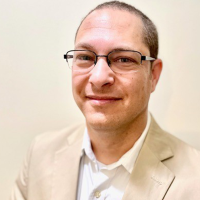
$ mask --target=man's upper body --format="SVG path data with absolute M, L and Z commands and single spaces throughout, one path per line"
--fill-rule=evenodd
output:
M 84 189 L 88 188 L 90 194 L 90 183 L 94 182 L 92 187 L 97 186 L 95 182 L 104 179 L 104 174 L 99 174 L 100 179 L 95 179 L 95 166 L 90 160 L 96 161 L 101 172 L 104 167 L 116 166 L 107 173 L 107 186 L 103 185 L 108 188 L 105 194 L 101 196 L 100 190 L 87 199 L 105 199 L 104 196 L 111 193 L 110 186 L 114 186 L 117 181 L 117 175 L 121 174 L 123 184 L 115 188 L 114 192 L 118 192 L 120 197 L 106 198 L 110 199 L 135 199 L 139 200 L 150 199 L 178 199 L 200 199 L 200 186 L 199 153 L 179 140 L 161 130 L 152 118 L 150 127 L 145 138 L 145 129 L 148 125 L 148 104 L 151 93 L 155 90 L 162 70 L 162 61 L 157 58 L 158 48 L 158 38 L 156 29 L 151 20 L 138 10 L 129 5 L 115 1 L 99 5 L 85 17 L 78 29 L 75 40 L 75 49 L 68 51 L 65 57 L 69 64 L 72 59 L 72 86 L 74 99 L 85 117 L 88 138 L 91 147 L 88 154 L 85 148 L 85 154 L 81 156 L 84 128 L 72 128 L 62 132 L 38 137 L 31 149 L 23 172 L 17 181 L 17 185 L 12 199 L 35 200 L 42 199 L 55 200 L 74 199 L 79 198 Z M 140 144 L 139 152 L 130 174 L 118 170 L 121 166 L 117 165 L 121 158 L 131 151 L 137 143 L 144 135 L 144 139 Z M 81 183 L 88 184 L 87 188 Z M 89 177 L 86 182 L 84 177 Z
M 200 199 L 200 172 L 199 168 L 200 162 L 200 155 L 198 151 L 171 135 L 161 129 L 152 118 L 149 130 L 130 176 L 129 180 L 122 198 L 111 198 L 108 196 L 107 200 L 131 200 L 135 199 L 140 200 L 196 200 Z M 43 134 L 37 137 L 33 143 L 28 154 L 23 168 L 16 182 L 12 195 L 11 200 L 75 200 L 80 192 L 78 188 L 79 173 L 79 169 L 82 153 L 83 136 L 85 131 L 85 125 L 77 125 L 58 132 L 52 132 Z M 102 199 L 97 198 L 93 195 L 93 199 Z

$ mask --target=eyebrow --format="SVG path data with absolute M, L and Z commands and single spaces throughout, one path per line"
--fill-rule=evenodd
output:
M 91 50 L 95 52 L 95 48 L 91 45 L 87 43 L 80 43 L 76 45 L 75 48 L 76 49 L 78 50 L 79 48 L 89 50 Z M 110 50 L 110 51 L 119 50 L 135 50 L 136 52 L 136 49 L 132 48 L 129 47 L 124 45 L 125 46 L 122 46 L 116 47 Z
M 82 50 L 82 48 L 88 50 L 92 50 L 90 49 L 94 50 L 93 46 L 89 44 L 85 43 L 80 43 L 76 45 L 75 44 L 75 49 L 77 49 L 81 48 Z

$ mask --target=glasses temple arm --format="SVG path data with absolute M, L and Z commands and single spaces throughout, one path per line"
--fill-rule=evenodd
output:
M 141 59 L 143 60 L 145 60 L 152 61 L 157 59 L 147 56 L 142 56 Z
M 73 55 L 66 55 L 65 53 L 64 58 L 65 59 L 73 58 Z

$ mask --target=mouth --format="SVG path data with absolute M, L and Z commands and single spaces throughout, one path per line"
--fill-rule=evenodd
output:
M 105 96 L 87 95 L 86 97 L 92 104 L 97 105 L 102 105 L 114 103 L 120 100 L 121 100 L 123 99 L 118 97 L 112 96 Z

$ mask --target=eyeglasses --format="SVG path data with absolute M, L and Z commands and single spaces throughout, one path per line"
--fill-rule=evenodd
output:
M 132 71 L 137 70 L 144 60 L 152 61 L 157 59 L 147 56 L 143 56 L 140 52 L 132 50 L 114 50 L 110 52 L 106 55 L 98 55 L 94 52 L 89 50 L 69 50 L 64 56 L 64 60 L 65 58 L 68 63 L 69 67 L 73 69 L 73 71 L 78 71 L 81 73 L 86 73 L 92 70 L 93 68 L 96 64 L 98 60 L 98 57 L 106 57 L 106 60 L 108 65 L 112 70 L 113 71 L 119 73 L 128 73 Z

